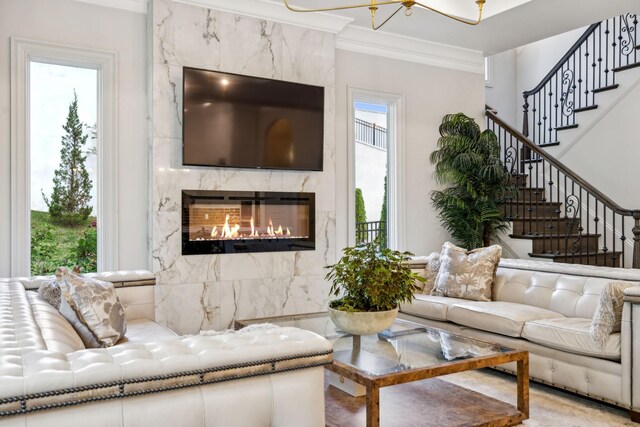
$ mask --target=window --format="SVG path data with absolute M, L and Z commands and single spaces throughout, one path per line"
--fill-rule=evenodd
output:
M 45 275 L 53 273 L 57 266 L 79 265 L 83 272 L 95 272 L 97 268 L 97 229 L 98 223 L 96 203 L 97 127 L 97 69 L 77 67 L 29 61 L 29 130 L 28 139 L 30 143 L 30 233 L 31 237 L 30 270 L 31 275 Z
M 116 54 L 12 38 L 11 86 L 12 94 L 12 120 L 11 124 L 12 166 L 11 275 L 51 274 L 57 265 L 82 264 L 85 271 L 116 269 L 117 227 L 117 156 L 115 132 L 115 74 Z M 54 171 L 58 171 L 58 184 L 53 181 Z M 62 142 L 64 138 L 67 146 L 63 151 Z M 74 123 L 66 123 L 71 118 Z
M 387 246 L 387 178 L 388 164 L 387 141 L 389 124 L 388 119 L 388 105 L 375 103 L 356 101 L 354 105 L 354 112 L 355 120 L 354 124 L 355 158 L 355 239 L 356 243 L 366 243 L 377 239 L 383 248 Z
M 402 112 L 403 98 L 399 95 L 391 95 L 356 89 L 350 89 L 349 94 L 351 108 L 349 158 L 349 245 L 372 241 L 377 238 L 383 246 L 393 248 L 402 247 L 403 237 L 403 222 L 400 215 L 403 197 L 402 189 L 403 175 L 400 173 L 403 155 L 402 134 Z
M 492 87 L 493 85 L 493 57 L 485 57 L 484 60 L 484 64 L 485 86 L 487 87 Z

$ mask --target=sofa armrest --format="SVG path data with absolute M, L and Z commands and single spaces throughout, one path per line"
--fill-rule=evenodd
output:
M 623 401 L 630 402 L 631 411 L 640 411 L 640 286 L 635 286 L 624 289 L 624 301 L 621 331 L 621 354 L 622 376 L 622 393 Z
M 278 373 L 325 365 L 332 362 L 332 344 L 321 336 L 298 328 L 257 325 L 240 331 L 212 336 L 200 335 L 142 344 L 124 344 L 105 349 L 82 350 L 67 354 L 45 350 L 17 353 L 0 368 L 0 416 L 12 414 L 14 410 L 23 413 L 100 400 L 124 398 L 154 392 L 199 386 L 238 379 Z
M 426 266 L 428 262 L 428 257 L 426 256 L 413 256 L 408 259 L 403 263 L 409 265 L 411 269 L 424 269 Z

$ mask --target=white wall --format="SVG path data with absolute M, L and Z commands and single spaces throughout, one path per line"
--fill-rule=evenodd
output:
M 516 76 L 517 60 L 516 51 L 512 49 L 502 53 L 489 57 L 490 65 L 489 75 L 492 85 L 485 88 L 485 100 L 486 104 L 497 110 L 499 116 L 508 122 L 515 124 L 517 116 L 521 112 L 517 105 L 522 96 L 517 93 Z
M 640 182 L 640 170 L 637 166 L 637 160 L 640 156 L 640 143 L 638 135 L 638 113 L 640 109 L 640 70 L 629 70 L 624 72 L 626 79 L 616 78 L 621 86 L 608 94 L 617 96 L 613 104 L 605 106 L 600 101 L 604 94 L 597 94 L 596 102 L 600 104 L 599 108 L 610 108 L 604 115 L 597 117 L 595 123 L 588 123 L 578 115 L 579 128 L 574 133 L 578 139 L 574 142 L 564 138 L 559 147 L 562 151 L 558 153 L 558 158 L 569 167 L 621 206 L 630 209 L 640 209 L 640 192 L 633 190 L 636 183 Z
M 119 181 L 113 184 L 119 186 L 119 246 L 118 251 L 119 269 L 147 268 L 147 181 L 146 101 L 145 52 L 145 19 L 144 15 L 67 0 L 0 0 L 0 64 L 0 276 L 9 276 L 10 269 L 10 40 L 12 36 L 56 43 L 80 46 L 101 50 L 118 52 L 118 105 Z
M 486 87 L 485 103 L 498 110 L 498 115 L 515 126 L 518 130 L 522 130 L 522 118 L 523 92 L 534 88 L 557 63 L 568 50 L 584 32 L 587 28 L 580 28 L 575 30 L 494 55 L 490 57 L 492 62 L 492 87 Z
M 405 205 L 400 207 L 400 215 L 405 224 L 406 240 L 403 248 L 418 254 L 426 254 L 441 248 L 443 242 L 449 238 L 441 226 L 431 205 L 429 194 L 434 189 L 433 168 L 429 162 L 429 155 L 435 149 L 439 135 L 438 128 L 443 116 L 448 113 L 463 112 L 477 119 L 482 126 L 484 105 L 484 75 L 448 69 L 346 51 L 338 49 L 336 53 L 336 183 L 336 217 L 337 249 L 345 247 L 348 241 L 347 205 L 348 190 L 347 185 L 347 153 L 348 87 L 404 95 L 405 163 L 399 167 L 399 172 L 405 175 Z M 413 78 L 398 78 L 398 76 L 413 76 Z
M 523 102 L 522 93 L 535 87 L 557 63 L 562 57 L 586 30 L 586 27 L 584 27 L 530 44 L 516 49 L 517 62 L 516 75 L 516 93 L 518 98 L 516 104 L 516 108 L 518 112 L 516 116 L 518 130 L 522 130 L 522 106 Z

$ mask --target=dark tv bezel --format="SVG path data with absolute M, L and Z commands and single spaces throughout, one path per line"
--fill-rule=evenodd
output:
M 194 67 L 183 66 L 182 81 L 182 124 L 181 128 L 182 138 L 182 166 L 210 168 L 240 169 L 243 170 L 263 170 L 296 171 L 322 172 L 324 169 L 324 140 L 325 136 L 324 121 L 325 113 L 324 109 L 326 100 L 326 88 L 323 86 L 319 86 L 268 78 L 254 76 L 200 68 Z M 209 72 L 226 75 L 244 77 L 260 80 L 272 81 L 294 85 L 320 88 L 322 89 L 323 107 L 322 115 L 323 119 L 321 159 L 320 160 L 321 167 L 319 169 L 311 168 L 268 167 L 256 166 L 215 165 L 211 164 L 185 163 L 185 139 L 184 135 L 185 131 L 185 104 L 184 100 L 185 88 L 185 81 L 184 74 L 185 69 Z

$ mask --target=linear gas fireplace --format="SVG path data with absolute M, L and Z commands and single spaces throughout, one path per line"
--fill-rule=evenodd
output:
M 311 250 L 315 250 L 315 193 L 210 191 L 186 190 L 182 192 L 182 255 Z

